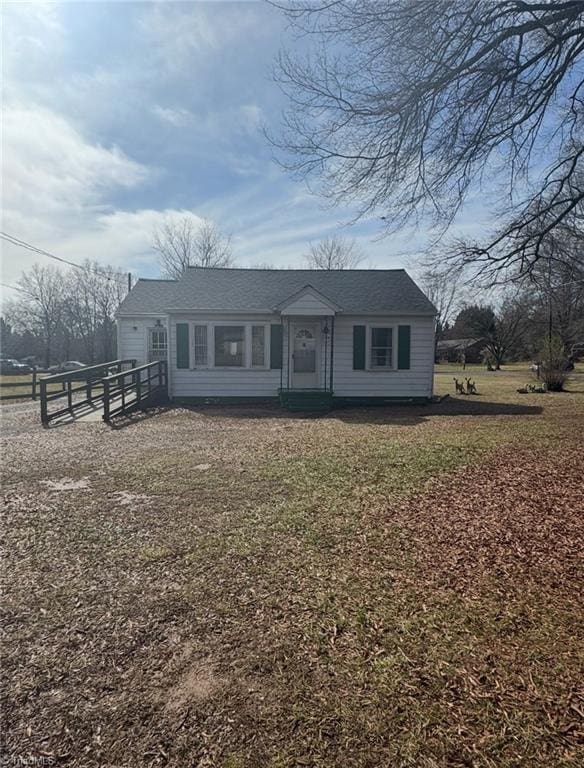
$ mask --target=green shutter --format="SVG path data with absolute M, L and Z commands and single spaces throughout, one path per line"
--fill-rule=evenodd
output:
M 189 323 L 176 323 L 176 364 L 178 369 L 182 369 L 189 368 Z
M 364 370 L 366 361 L 366 326 L 362 325 L 353 326 L 353 370 Z
M 271 369 L 282 369 L 282 326 L 274 324 L 270 326 L 270 365 Z
M 398 369 L 410 369 L 410 358 L 411 336 L 411 325 L 398 325 Z

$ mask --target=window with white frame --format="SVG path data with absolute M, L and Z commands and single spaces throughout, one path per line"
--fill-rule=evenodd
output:
M 214 329 L 214 363 L 215 367 L 245 367 L 246 363 L 245 347 L 246 347 L 246 326 L 217 325 Z
M 372 326 L 370 329 L 370 369 L 388 369 L 393 367 L 393 327 Z
M 195 324 L 193 336 L 194 342 L 194 367 L 206 367 L 208 364 L 208 330 L 207 325 L 199 325 Z
M 266 334 L 264 325 L 255 325 L 251 327 L 251 367 L 265 367 L 266 362 L 265 358 L 266 354 L 265 340 Z
M 269 366 L 269 325 L 247 323 L 240 325 L 219 322 L 201 323 L 194 322 L 192 326 L 192 354 L 193 368 L 265 368 Z
M 149 329 L 148 340 L 148 358 L 150 362 L 167 359 L 167 333 L 166 328 L 157 326 Z

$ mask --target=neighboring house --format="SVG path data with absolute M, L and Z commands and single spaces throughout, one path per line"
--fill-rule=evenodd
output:
M 437 358 L 439 362 L 453 362 L 458 363 L 463 362 L 463 356 L 466 363 L 482 363 L 482 353 L 487 344 L 487 340 L 483 338 L 464 338 L 466 339 L 444 340 L 437 343 Z
M 337 404 L 427 401 L 433 393 L 434 338 L 435 308 L 404 270 L 348 270 L 338 271 L 190 268 L 179 281 L 139 279 L 118 310 L 118 356 L 144 362 L 160 359 L 168 360 L 169 395 L 173 400 L 196 402 L 280 399 L 289 408 L 305 409 L 312 403 L 316 410 Z

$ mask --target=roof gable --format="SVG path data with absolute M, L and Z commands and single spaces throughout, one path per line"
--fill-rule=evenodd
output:
M 341 307 L 310 285 L 307 285 L 289 297 L 275 308 L 283 315 L 310 315 L 314 316 L 325 315 L 329 315 L 336 312 L 342 311 Z

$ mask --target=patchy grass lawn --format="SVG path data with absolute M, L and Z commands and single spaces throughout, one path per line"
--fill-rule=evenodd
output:
M 584 662 L 582 608 L 584 380 L 575 375 L 566 394 L 518 395 L 526 373 L 514 370 L 476 376 L 480 395 L 448 399 L 436 406 L 339 411 L 320 419 L 294 417 L 275 409 L 242 408 L 170 410 L 114 430 L 96 423 L 41 430 L 33 405 L 3 407 L 4 541 L 3 731 L 7 755 L 49 757 L 71 766 L 216 766 L 223 768 L 434 766 L 574 766 L 582 764 Z M 450 376 L 436 375 L 436 390 L 444 394 L 454 389 Z

